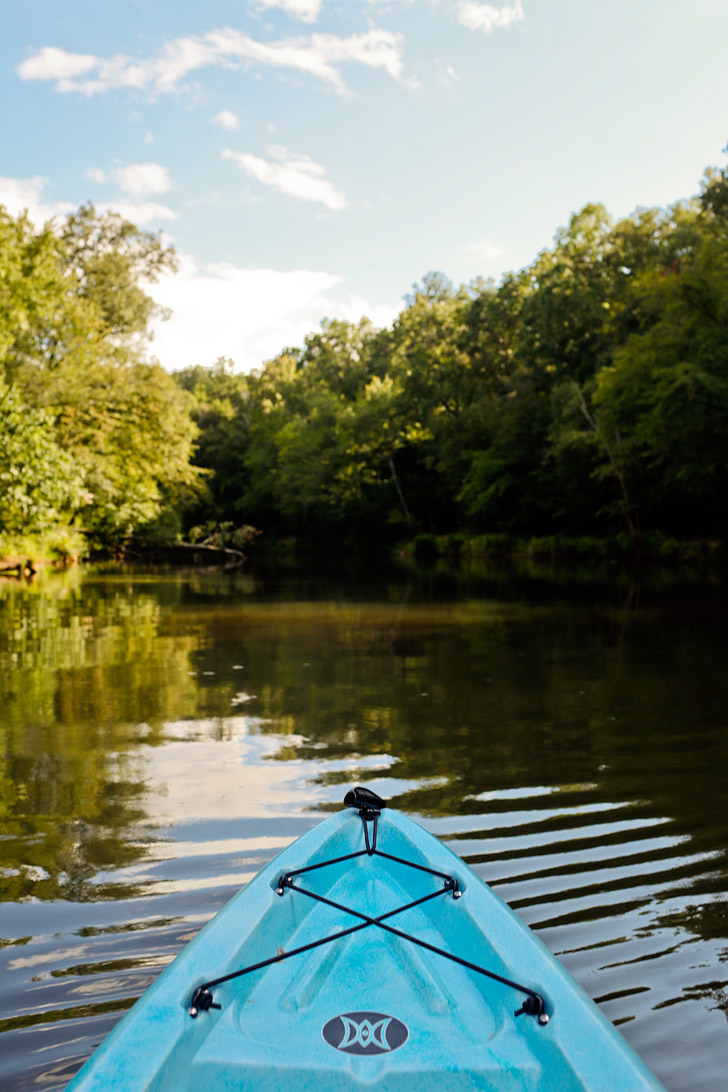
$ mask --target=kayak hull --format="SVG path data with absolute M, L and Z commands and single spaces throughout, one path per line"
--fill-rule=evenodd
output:
M 455 854 L 406 816 L 387 808 L 378 820 L 378 854 L 365 854 L 365 824 L 356 810 L 333 815 L 282 852 L 210 921 L 133 1007 L 68 1086 L 68 1092 L 266 1092 L 282 1088 L 307 1092 L 424 1092 L 460 1089 L 517 1092 L 658 1092 L 662 1087 L 605 1017 L 529 929 Z M 208 988 L 214 1007 L 191 1014 L 194 990 L 241 969 L 273 959 L 278 961 Z M 531 992 L 544 999 L 546 1016 L 515 1015 Z M 288 888 L 280 878 L 303 869 Z M 452 888 L 435 872 L 453 878 Z

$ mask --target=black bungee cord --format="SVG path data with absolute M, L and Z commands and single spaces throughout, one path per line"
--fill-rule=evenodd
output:
M 357 923 L 338 932 L 208 981 L 195 988 L 187 1012 L 194 1019 L 201 1012 L 222 1007 L 213 1000 L 212 989 L 222 984 L 327 944 L 369 927 L 376 927 L 513 989 L 525 995 L 524 1003 L 513 1015 L 524 1014 L 537 1017 L 539 1024 L 544 1025 L 550 1022 L 544 999 L 538 992 L 385 923 L 388 919 L 449 892 L 455 900 L 463 896 L 455 877 L 387 853 L 377 847 L 378 825 L 380 814 L 387 804 L 376 794 L 361 786 L 348 791 L 344 799 L 344 805 L 357 809 L 362 820 L 365 844 L 365 849 L 284 873 L 280 878 L 276 890 L 276 895 L 283 896 L 287 890 L 299 893 L 357 919 Z M 293 879 L 322 868 L 362 857 L 381 857 L 428 874 L 442 881 L 442 886 L 426 895 L 379 916 L 373 917 L 347 907 L 306 888 L 297 886 Z

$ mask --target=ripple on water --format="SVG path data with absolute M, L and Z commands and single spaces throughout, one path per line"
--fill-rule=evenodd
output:
M 531 925 L 639 1049 L 646 1050 L 679 1005 L 681 1035 L 705 1036 L 705 1009 L 697 1002 L 709 992 L 724 998 L 727 977 L 715 974 L 715 953 L 709 942 L 675 925 L 696 901 L 708 897 L 719 854 L 690 851 L 690 840 L 671 830 L 668 818 L 646 814 L 643 803 L 589 801 L 583 789 L 579 806 L 542 807 L 543 791 L 531 798 L 522 789 L 508 797 L 518 810 L 422 821 L 447 841 Z M 13 937 L 9 907 L 0 907 L 0 926 L 6 934 L 0 954 L 3 991 L 0 1087 L 62 1089 L 74 1070 L 164 967 L 232 893 L 291 839 L 286 834 L 240 835 L 239 827 L 213 836 L 200 824 L 150 844 L 144 861 L 128 869 L 127 882 L 137 890 L 141 879 L 150 891 L 146 897 L 92 904 L 28 904 L 21 917 L 33 933 Z M 710 1088 L 693 1073 L 692 1089 Z
M 725 810 L 725 655 L 728 630 L 721 615 L 681 616 L 672 626 L 655 616 L 491 601 L 408 607 L 395 586 L 384 604 L 248 603 L 227 584 L 222 607 L 203 577 L 134 581 L 93 579 L 48 596 L 19 588 L 0 594 L 9 622 L 0 633 L 3 762 L 0 773 L 9 824 L 0 837 L 0 957 L 0 1090 L 58 1092 L 148 984 L 247 879 L 341 799 L 343 785 L 361 780 L 396 801 L 460 854 L 541 937 L 653 1068 L 670 1092 L 718 1092 L 728 1071 L 728 935 Z

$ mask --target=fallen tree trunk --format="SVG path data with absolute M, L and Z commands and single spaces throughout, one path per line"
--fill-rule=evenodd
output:
M 198 567 L 219 566 L 225 569 L 233 569 L 241 567 L 245 560 L 245 556 L 241 551 L 227 547 L 190 543 L 176 543 L 165 545 L 135 542 L 127 548 L 126 555 L 129 560 L 147 561 L 165 564 L 185 565 Z

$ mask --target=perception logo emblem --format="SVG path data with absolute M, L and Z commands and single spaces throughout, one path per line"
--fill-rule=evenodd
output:
M 367 1055 L 376 1055 L 396 1050 L 407 1041 L 409 1034 L 408 1028 L 398 1019 L 381 1013 L 371 1012 L 353 1012 L 336 1016 L 327 1022 L 322 1029 L 322 1036 L 328 1044 L 336 1049 L 350 1054 Z

